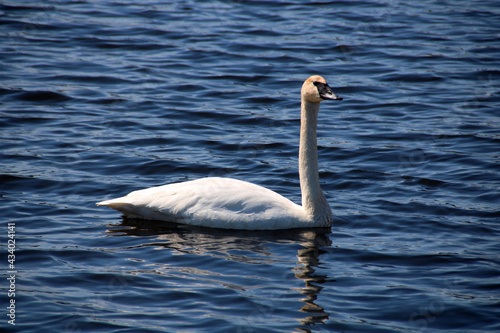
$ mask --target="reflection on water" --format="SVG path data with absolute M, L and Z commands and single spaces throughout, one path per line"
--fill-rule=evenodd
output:
M 293 269 L 296 272 L 295 277 L 305 282 L 305 286 L 300 292 L 305 296 L 302 300 L 305 304 L 300 310 L 310 315 L 302 321 L 303 325 L 311 325 L 322 323 L 329 318 L 329 316 L 322 307 L 314 304 L 323 287 L 320 285 L 329 279 L 326 275 L 315 274 L 315 267 L 318 267 L 319 261 L 319 255 L 325 252 L 319 247 L 330 245 L 330 240 L 322 234 L 311 232 L 310 236 L 312 240 L 299 243 L 306 248 L 304 249 L 299 249 L 297 257 L 300 265 Z
M 320 263 L 320 255 L 326 252 L 321 247 L 331 246 L 331 242 L 327 235 L 331 230 L 322 228 L 271 231 L 221 230 L 170 223 L 132 219 L 124 217 L 120 225 L 110 225 L 107 231 L 110 236 L 125 236 L 142 237 L 148 241 L 135 247 L 141 247 L 151 246 L 157 249 L 163 248 L 173 250 L 178 254 L 203 255 L 220 258 L 222 256 L 227 260 L 248 264 L 277 263 L 289 260 L 278 253 L 274 253 L 269 245 L 274 244 L 300 244 L 303 248 L 298 249 L 296 256 L 296 266 L 291 269 L 291 274 L 284 274 L 288 277 L 293 276 L 303 282 L 304 286 L 291 291 L 299 292 L 303 297 L 299 300 L 304 303 L 297 311 L 308 314 L 305 318 L 300 319 L 300 324 L 304 326 L 323 324 L 329 318 L 329 314 L 316 302 L 325 282 L 329 280 L 328 276 L 315 273 Z M 203 271 L 194 266 L 183 270 L 189 274 L 198 275 L 200 279 L 206 280 Z M 235 284 L 224 283 L 224 287 L 239 290 L 244 290 Z M 253 277 L 262 278 L 256 275 L 256 270 L 249 269 L 248 273 Z M 287 296 L 273 293 L 273 298 L 283 299 Z M 306 328 L 301 327 L 300 331 L 310 331 Z M 271 307 L 269 311 L 279 310 Z M 246 252 L 246 255 L 236 254 Z

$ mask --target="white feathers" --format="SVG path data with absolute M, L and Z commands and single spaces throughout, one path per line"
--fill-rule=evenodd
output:
M 97 203 L 120 211 L 127 215 L 142 218 L 156 220 L 164 220 L 181 223 L 219 228 L 236 229 L 248 229 L 253 230 L 297 228 L 309 220 L 301 206 L 268 189 L 251 183 L 229 178 L 210 177 L 186 182 L 160 186 L 132 192 L 126 196 Z

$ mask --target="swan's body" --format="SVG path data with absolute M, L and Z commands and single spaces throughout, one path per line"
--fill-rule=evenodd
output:
M 213 177 L 155 187 L 132 192 L 124 197 L 100 202 L 96 205 L 103 205 L 118 210 L 126 215 L 145 219 L 169 221 L 200 226 L 229 229 L 266 230 L 319 227 L 329 227 L 332 222 L 332 212 L 319 184 L 316 134 L 316 127 L 320 101 L 327 99 L 342 99 L 333 93 L 322 77 L 315 75 L 305 80 L 301 92 L 301 124 L 299 158 L 299 171 L 302 196 L 302 207 L 275 192 L 260 186 L 236 179 Z

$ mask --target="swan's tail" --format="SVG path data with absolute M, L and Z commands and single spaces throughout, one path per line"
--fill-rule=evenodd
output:
M 163 212 L 147 206 L 142 204 L 136 203 L 130 201 L 130 196 L 123 197 L 107 200 L 96 203 L 97 206 L 106 206 L 116 210 L 128 217 L 135 218 L 139 218 L 149 220 L 156 220 L 173 222 L 182 223 L 188 223 L 188 221 L 185 217 L 167 212 Z
M 124 201 L 125 197 L 121 197 L 121 198 L 106 200 L 96 203 L 97 206 L 106 206 L 121 212 L 125 214 L 128 214 L 133 208 L 135 206 L 125 200 Z

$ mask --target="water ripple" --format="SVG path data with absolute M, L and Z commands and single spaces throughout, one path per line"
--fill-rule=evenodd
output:
M 492 1 L 467 2 L 329 1 L 186 1 L 169 3 L 52 1 L 0 4 L 0 106 L 0 190 L 1 220 L 16 224 L 17 313 L 16 327 L 24 332 L 54 331 L 157 332 L 187 331 L 236 332 L 447 331 L 498 332 L 498 235 L 500 168 L 498 155 L 500 91 L 498 6 Z M 340 103 L 322 103 L 318 131 L 321 182 L 335 215 L 332 230 L 253 232 L 215 230 L 121 218 L 116 212 L 96 207 L 94 202 L 142 188 L 210 176 L 229 176 L 266 186 L 300 204 L 297 163 L 300 110 L 299 92 L 303 79 L 312 74 L 323 74 L 344 100 Z M 0 326 L 5 331 L 12 328 L 3 317 Z

